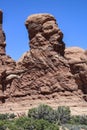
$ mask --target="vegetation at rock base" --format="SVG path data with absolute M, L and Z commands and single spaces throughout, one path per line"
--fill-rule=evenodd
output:
M 55 121 L 55 112 L 50 106 L 42 104 L 43 105 L 40 105 L 36 108 L 30 109 L 28 113 L 28 116 L 34 119 L 43 119 L 48 121 L 52 123 L 53 122 Z
M 13 113 L 11 114 L 5 113 L 7 114 L 0 114 L 0 120 L 4 120 L 11 119 L 15 118 L 17 116 Z
M 63 124 L 68 123 L 70 119 L 70 111 L 69 107 L 66 107 L 62 106 L 58 107 L 58 109 L 57 110 L 53 110 L 50 106 L 46 105 L 42 105 L 44 104 L 40 105 L 38 106 L 40 107 L 34 108 L 29 110 L 28 115 L 28 116 L 33 118 L 36 119 L 42 119 L 47 120 L 52 123 Z
M 87 117 L 86 115 L 78 116 L 71 116 L 70 108 L 69 107 L 61 106 L 59 107 L 55 110 L 51 108 L 51 107 L 47 105 L 42 104 L 38 106 L 38 107 L 30 109 L 28 112 L 28 115 L 22 117 L 16 118 L 14 117 L 16 116 L 12 113 L 13 114 L 0 114 L 0 130 L 59 130 L 61 127 L 61 130 L 79 130 L 84 129 L 82 130 L 87 130 Z
M 71 113 L 69 107 L 61 106 L 60 105 L 57 109 L 56 111 L 55 109 L 55 119 L 58 124 L 65 124 L 69 122 L 71 117 L 70 114 Z

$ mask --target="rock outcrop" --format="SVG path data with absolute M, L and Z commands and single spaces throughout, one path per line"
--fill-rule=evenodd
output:
M 33 15 L 29 17 L 28 18 L 25 24 L 29 34 L 30 42 L 30 48 L 33 49 L 37 49 L 52 50 L 56 51 L 63 56 L 64 56 L 64 52 L 65 46 L 64 42 L 62 41 L 63 37 L 63 34 L 57 26 L 56 20 L 55 19 L 52 15 L 46 14 L 39 14 L 37 15 Z
M 69 65 L 70 65 L 71 73 L 73 74 L 76 81 L 77 86 L 78 84 L 78 89 L 81 89 L 84 94 L 87 94 L 87 51 L 84 50 L 80 48 L 76 47 L 70 47 L 72 48 L 67 48 L 65 51 L 65 56 L 68 61 Z
M 6 44 L 5 40 L 6 40 L 5 34 L 2 28 L 3 20 L 3 13 L 0 9 L 0 99 L 3 103 L 5 101 L 6 95 L 4 93 L 7 89 L 7 82 L 6 84 L 7 72 L 8 70 L 13 71 L 16 65 L 16 62 L 10 57 L 6 55 L 6 51 L 5 50 Z
M 52 15 L 46 14 L 38 14 L 30 16 L 27 19 L 25 25 L 27 29 L 29 38 L 30 40 L 30 51 L 26 52 L 20 59 L 18 62 L 16 62 L 6 55 L 5 48 L 5 35 L 2 30 L 2 13 L 0 10 L 0 98 L 1 102 L 9 101 L 12 99 L 16 100 L 16 99 L 20 98 L 20 99 L 24 97 L 25 98 L 32 99 L 55 98 L 59 95 L 65 96 L 76 95 L 81 97 L 81 98 L 85 97 L 82 95 L 87 94 L 87 62 L 86 57 L 87 59 L 86 51 L 83 50 L 79 48 L 69 48 L 65 49 L 65 44 L 63 41 L 63 34 L 59 28 L 54 17 Z

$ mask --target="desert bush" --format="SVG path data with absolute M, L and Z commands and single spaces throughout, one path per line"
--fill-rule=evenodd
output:
M 13 114 L 0 114 L 0 130 L 59 130 L 59 127 L 57 126 L 61 125 L 59 126 L 64 130 L 67 128 L 67 129 L 72 130 L 80 130 L 82 129 L 87 130 L 87 117 L 86 115 L 82 116 L 72 116 L 70 115 L 70 111 L 69 107 L 61 106 L 59 107 L 55 110 L 53 110 L 50 106 L 41 104 L 42 105 L 40 105 L 36 108 L 30 109 L 28 112 L 28 116 L 21 117 L 16 119 L 16 117 L 14 120 L 15 115 Z
M 59 130 L 59 127 L 56 125 L 45 120 L 41 119 L 36 121 L 37 130 Z
M 28 117 L 38 119 L 39 117 L 38 112 L 38 108 L 31 108 L 33 109 L 29 109 L 28 113 Z
M 75 124 L 65 124 L 61 126 L 61 129 L 63 130 L 67 130 L 65 129 L 70 130 L 87 130 L 87 125 L 83 125 Z
M 58 125 L 52 124 L 50 124 L 48 128 L 45 129 L 48 130 L 59 130 L 59 129 Z
M 28 116 L 35 119 L 42 119 L 50 121 L 48 122 L 53 122 L 55 117 L 54 111 L 50 106 L 46 105 L 42 105 L 44 104 L 40 105 L 36 108 L 30 109 L 28 113 Z
M 9 114 L 9 118 L 12 119 L 16 117 L 17 116 L 13 113 L 11 114 Z
M 69 107 L 62 106 L 58 107 L 58 109 L 57 110 L 53 110 L 50 106 L 46 105 L 40 105 L 39 107 L 35 108 L 29 110 L 28 115 L 30 118 L 39 119 L 43 119 L 53 123 L 64 124 L 70 121 L 70 111 Z
M 24 130 L 59 130 L 58 126 L 56 126 L 56 125 L 49 122 L 45 120 L 41 119 L 37 120 L 32 120 L 32 122 L 25 122 L 24 126 Z
M 65 129 L 66 130 L 66 128 L 69 130 L 81 130 L 81 127 L 77 125 L 71 125 L 67 124 L 67 125 L 62 127 L 63 130 Z
M 74 124 L 82 124 L 83 126 L 83 124 L 86 125 L 87 125 L 87 115 L 83 115 L 81 116 L 72 116 L 71 119 L 71 123 Z
M 16 119 L 14 123 L 18 128 L 21 127 L 23 127 L 26 121 L 27 122 L 31 122 L 31 119 L 27 117 L 21 117 L 17 119 Z
M 3 126 L 0 126 L 0 130 L 5 130 L 7 129 Z
M 19 128 L 16 126 L 16 125 L 9 122 L 9 124 L 4 126 L 7 128 L 4 130 L 23 130 Z
M 71 117 L 70 112 L 70 108 L 68 107 L 63 106 L 59 106 L 57 110 L 55 112 L 55 119 L 58 124 L 64 124 L 69 122 Z
M 9 127 L 8 125 L 8 129 L 9 128 L 12 130 L 11 128 L 16 128 L 16 130 L 59 130 L 58 126 L 57 126 L 54 124 L 49 122 L 49 121 L 42 119 L 37 119 L 25 117 L 21 117 L 21 118 L 15 120 L 14 124 L 13 122 L 14 125 Z
M 6 129 L 3 122 L 0 121 L 0 130 L 5 130 Z
M 17 116 L 13 113 L 11 114 L 5 113 L 7 114 L 0 114 L 0 120 L 4 120 L 11 119 L 15 118 Z
M 79 123 L 82 124 L 87 125 L 87 115 L 84 115 L 79 117 L 80 119 L 79 118 Z
M 0 120 L 5 120 L 9 118 L 9 114 L 5 113 L 7 114 L 0 114 Z

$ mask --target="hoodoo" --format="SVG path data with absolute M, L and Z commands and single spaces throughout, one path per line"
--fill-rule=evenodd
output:
M 63 34 L 61 30 L 60 30 L 56 20 L 53 15 L 47 14 L 35 14 L 28 17 L 25 23 L 26 28 L 28 32 L 29 42 L 30 46 L 30 50 L 28 51 L 24 54 L 23 55 L 18 62 L 16 62 L 10 57 L 6 55 L 5 48 L 6 45 L 5 40 L 5 35 L 2 29 L 3 14 L 1 10 L 0 12 L 0 99 L 1 103 L 4 102 L 15 102 L 20 101 L 20 104 L 22 101 L 29 102 L 26 104 L 29 104 L 31 100 L 36 101 L 39 103 L 39 101 L 45 102 L 47 99 L 49 103 L 52 101 L 58 104 L 59 103 L 63 105 L 71 105 L 71 101 L 76 107 L 80 103 L 86 103 L 87 99 L 86 95 L 87 93 L 87 55 L 86 51 L 80 48 L 76 47 L 69 48 L 65 48 L 65 44 L 63 41 Z M 63 104 L 59 102 L 61 102 L 62 99 Z
M 43 49 L 47 49 L 51 48 L 49 49 L 56 51 L 61 55 L 64 56 L 65 45 L 63 41 L 62 42 L 63 36 L 63 34 L 57 25 L 55 18 L 52 15 L 48 14 L 34 14 L 36 15 L 32 15 L 27 18 L 29 19 L 27 19 L 25 24 L 29 34 L 30 41 L 30 45 L 31 49 L 33 48 L 37 48 L 37 49 L 41 48 Z

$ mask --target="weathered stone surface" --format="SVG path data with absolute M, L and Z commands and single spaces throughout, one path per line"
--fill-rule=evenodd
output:
M 3 102 L 13 99 L 16 100 L 16 99 L 25 97 L 25 98 L 29 97 L 29 99 L 56 98 L 57 98 L 57 96 L 63 97 L 61 96 L 69 96 L 74 95 L 79 97 L 82 98 L 84 94 L 87 94 L 87 59 L 87 52 L 82 49 L 76 47 L 70 48 L 66 48 L 65 50 L 65 45 L 63 41 L 63 34 L 59 28 L 54 17 L 52 15 L 46 14 L 38 14 L 30 16 L 29 16 L 25 24 L 27 29 L 30 40 L 30 51 L 29 51 L 24 54 L 23 55 L 17 63 L 4 53 L 0 55 L 0 100 Z M 5 38 L 3 34 L 1 28 L 0 38 L 1 42 L 0 43 L 0 49 L 2 46 L 6 47 L 3 44 L 5 40 Z
M 5 49 L 6 45 L 5 41 L 6 39 L 5 34 L 2 28 L 3 20 L 3 13 L 0 9 L 0 99 L 3 103 L 5 100 L 3 99 L 7 97 L 4 93 L 7 89 L 7 83 L 8 85 L 6 78 L 7 80 L 7 76 L 6 72 L 9 70 L 13 71 L 16 65 L 16 62 L 12 59 L 10 58 L 12 57 L 7 56 L 6 53 Z
M 72 48 L 67 48 L 65 51 L 65 56 L 66 58 L 69 62 L 71 71 L 74 76 L 74 77 L 76 81 L 77 86 L 78 84 L 78 88 L 82 90 L 84 94 L 87 94 L 87 56 L 86 51 L 78 47 L 70 47 Z
M 63 37 L 63 34 L 58 27 L 58 26 L 55 19 L 52 15 L 46 14 L 37 14 L 35 15 L 29 16 L 28 19 L 27 19 L 25 24 L 29 34 L 30 41 L 30 45 L 31 49 L 40 49 L 38 48 L 45 50 L 50 50 L 48 49 L 53 50 L 58 52 L 56 53 L 58 53 L 63 56 L 64 56 L 64 52 L 65 46 L 64 42 L 62 41 Z

